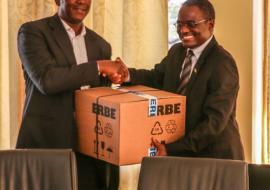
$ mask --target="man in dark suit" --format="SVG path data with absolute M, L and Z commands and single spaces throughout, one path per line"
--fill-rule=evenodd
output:
M 98 73 L 101 73 L 110 77 L 118 71 L 121 65 L 116 61 L 110 61 L 111 55 L 111 48 L 110 44 L 97 34 L 83 25 L 83 20 L 89 11 L 91 2 L 90 0 L 56 0 L 57 5 L 59 6 L 58 13 L 51 17 L 23 24 L 20 29 L 18 35 L 18 47 L 24 73 L 26 89 L 26 95 L 22 121 L 17 143 L 17 148 L 71 148 L 76 151 L 76 143 L 77 139 L 74 115 L 74 91 L 86 85 L 93 87 L 107 84 L 107 79 Z M 106 170 L 109 170 L 104 162 L 77 153 L 79 189 L 106 189 Z M 109 166 L 114 174 L 110 175 L 115 187 L 110 189 L 117 189 L 118 183 L 118 168 L 113 166 Z
M 244 160 L 244 154 L 236 118 L 236 101 L 239 88 L 239 80 L 237 66 L 232 56 L 218 44 L 213 34 L 215 22 L 215 12 L 211 3 L 206 0 L 186 0 L 180 9 L 176 25 L 179 36 L 182 42 L 174 45 L 169 51 L 165 58 L 151 70 L 143 70 L 129 69 L 129 82 L 132 84 L 142 84 L 187 96 L 186 109 L 186 135 L 175 142 L 164 145 L 153 139 L 153 144 L 158 148 L 158 155 L 166 155 L 196 157 L 206 157 Z M 122 80 L 127 81 L 127 79 Z

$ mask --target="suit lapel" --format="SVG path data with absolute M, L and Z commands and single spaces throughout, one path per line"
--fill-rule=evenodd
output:
M 71 64 L 76 64 L 76 61 L 71 42 L 67 33 L 60 19 L 56 13 L 52 18 L 51 16 L 50 25 L 52 29 L 52 34 L 55 40 L 65 55 L 66 59 L 67 57 L 68 64 L 73 65 Z
M 96 60 L 100 59 L 101 55 L 100 56 L 99 48 L 97 48 L 98 45 L 96 39 L 93 35 L 89 29 L 85 30 L 87 31 L 85 36 L 85 40 L 87 52 L 88 59 L 89 61 Z
M 190 91 L 195 80 L 196 79 L 199 72 L 201 68 L 205 62 L 205 60 L 211 51 L 213 47 L 217 45 L 217 42 L 214 37 L 213 38 L 203 51 L 192 72 L 191 77 L 187 85 L 187 93 L 185 94 L 189 94 Z

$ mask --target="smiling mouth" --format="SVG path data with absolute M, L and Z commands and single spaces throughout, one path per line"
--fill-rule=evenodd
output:
M 86 12 L 87 11 L 87 7 L 83 6 L 76 6 L 74 7 L 73 8 L 73 9 L 78 11 L 81 12 Z
M 192 35 L 184 35 L 186 36 L 182 36 L 182 40 L 189 40 L 194 38 L 194 36 Z

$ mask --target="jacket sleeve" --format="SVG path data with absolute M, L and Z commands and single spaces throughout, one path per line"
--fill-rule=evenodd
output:
M 104 41 L 103 40 L 102 53 L 102 59 L 107 60 L 111 60 L 112 49 L 109 43 L 108 43 Z M 101 86 L 106 86 L 110 87 L 112 84 L 112 83 L 109 79 L 108 77 L 103 77 L 101 74 L 99 78 L 100 80 L 99 84 L 96 85 Z M 95 86 L 93 85 L 92 85 L 93 87 Z
M 18 35 L 18 48 L 20 57 L 25 71 L 31 80 L 39 91 L 44 94 L 52 94 L 68 90 L 76 89 L 83 85 L 92 85 L 99 83 L 100 78 L 99 78 L 97 65 L 95 61 L 90 61 L 86 63 L 78 65 L 74 64 L 69 64 L 57 63 L 57 62 L 49 46 L 45 37 L 40 28 L 37 27 L 31 23 L 25 23 L 20 29 Z
M 175 48 L 171 48 L 167 55 L 165 56 L 161 62 L 155 65 L 153 69 L 149 70 L 143 69 L 139 69 L 131 68 L 129 69 L 130 79 L 130 84 L 134 85 L 139 84 L 149 86 L 154 88 L 163 89 L 164 82 L 164 78 L 167 71 L 167 69 L 170 65 L 169 66 L 170 59 L 173 55 L 175 50 L 173 49 Z

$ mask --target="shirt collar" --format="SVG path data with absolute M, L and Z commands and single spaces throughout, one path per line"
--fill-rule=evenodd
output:
M 61 21 L 62 22 L 64 27 L 68 34 L 69 35 L 71 35 L 69 36 L 73 38 L 76 37 L 75 31 L 60 17 L 59 17 Z M 84 24 L 83 24 L 81 33 L 77 36 L 85 36 L 86 32 L 86 29 Z
M 198 60 L 201 54 L 206 47 L 210 42 L 213 37 L 213 35 L 211 35 L 208 40 L 206 40 L 203 44 L 198 47 L 192 49 L 190 48 L 187 49 L 189 50 L 190 49 L 193 51 L 194 55 L 197 59 Z

